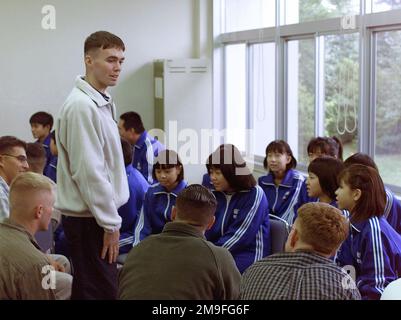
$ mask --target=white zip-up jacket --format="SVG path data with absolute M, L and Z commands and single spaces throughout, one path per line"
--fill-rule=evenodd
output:
M 56 121 L 56 140 L 58 151 L 57 179 L 58 191 L 56 206 L 65 216 L 82 217 L 94 217 L 99 225 L 106 231 L 113 232 L 121 227 L 121 218 L 118 213 L 117 209 L 128 201 L 129 193 L 120 139 L 115 118 L 116 112 L 113 101 L 108 102 L 99 92 L 79 76 L 76 80 L 75 86 L 63 105 Z

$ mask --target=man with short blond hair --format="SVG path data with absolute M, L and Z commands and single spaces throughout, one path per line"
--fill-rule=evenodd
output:
M 54 275 L 53 263 L 40 249 L 33 236 L 38 230 L 47 230 L 52 213 L 55 198 L 54 189 L 54 183 L 45 176 L 30 172 L 19 174 L 12 182 L 10 188 L 10 217 L 0 223 L 0 300 L 5 299 L 68 299 L 71 293 L 72 276 L 66 274 L 62 274 L 56 271 Z
M 336 252 L 348 235 L 348 222 L 338 209 L 325 203 L 316 202 L 303 205 L 298 211 L 298 216 L 294 223 L 285 246 L 285 252 L 271 255 L 251 265 L 242 276 L 241 291 L 241 299 L 246 300 L 251 299 L 274 300 L 351 300 L 362 299 L 354 282 L 348 274 L 340 268 L 330 259 Z

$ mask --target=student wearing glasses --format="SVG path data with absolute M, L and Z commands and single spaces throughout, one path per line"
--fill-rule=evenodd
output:
M 18 138 L 11 136 L 0 137 L 0 220 L 2 220 L 9 217 L 9 187 L 13 179 L 19 174 L 23 172 L 26 172 L 29 167 L 26 154 L 26 143 Z

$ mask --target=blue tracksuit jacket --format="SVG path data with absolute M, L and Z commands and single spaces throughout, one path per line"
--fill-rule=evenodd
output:
M 132 165 L 126 166 L 126 171 L 128 182 L 130 195 L 127 203 L 122 206 L 117 210 L 122 219 L 122 224 L 120 229 L 119 254 L 123 254 L 128 252 L 132 247 L 134 240 L 134 234 L 135 226 L 141 211 L 144 198 L 149 185 L 140 172 L 132 167 Z
M 384 216 L 392 227 L 396 231 L 401 235 L 401 203 L 389 189 L 386 189 L 386 194 L 387 198 L 386 205 L 384 213 Z
M 258 186 L 251 189 L 230 194 L 214 191 L 218 204 L 215 215 L 216 219 L 212 228 L 205 233 L 206 238 L 216 245 L 227 248 L 233 256 L 239 271 L 243 273 L 245 269 L 255 262 L 270 254 L 271 250 L 270 225 L 267 199 L 262 189 Z
M 52 157 L 49 164 L 45 169 L 43 174 L 52 180 L 56 183 L 57 183 L 57 163 L 58 157 L 56 156 L 52 156 Z
M 269 207 L 269 213 L 280 217 L 285 220 L 291 225 L 292 225 L 297 215 L 297 210 L 303 203 L 302 199 L 306 198 L 304 194 L 307 190 L 303 186 L 305 178 L 300 172 L 291 169 L 287 171 L 285 176 L 279 186 L 276 186 L 274 182 L 274 176 L 270 173 L 265 176 L 259 178 L 258 182 L 266 195 Z
M 46 164 L 43 172 L 44 174 L 55 182 L 57 181 L 55 180 L 54 180 L 52 176 L 50 176 L 46 173 L 50 172 L 50 175 L 54 174 L 53 172 L 52 174 L 52 169 L 50 167 L 52 163 L 54 166 L 54 160 L 53 161 L 54 156 L 52 155 L 50 151 L 50 147 L 51 135 L 49 134 L 45 139 L 42 144 L 43 148 L 44 147 L 46 154 Z M 40 143 L 39 139 L 35 142 Z M 56 161 L 55 163 L 57 164 L 57 160 L 55 160 Z
M 401 236 L 392 228 L 384 217 L 373 217 L 363 222 L 351 225 L 349 235 L 340 248 L 337 254 L 336 260 L 339 266 L 351 265 L 355 268 L 356 278 L 356 283 L 363 299 L 379 299 L 385 287 L 392 281 L 401 277 Z
M 138 140 L 133 148 L 133 161 L 132 163 L 133 167 L 140 171 L 149 184 L 153 184 L 154 183 L 152 175 L 152 171 L 153 167 L 154 159 L 158 154 L 164 147 L 160 142 L 148 134 L 147 131 L 144 131 Z
M 135 239 L 133 245 L 137 245 L 143 239 L 152 234 L 157 234 L 161 232 L 165 224 L 171 221 L 171 212 L 172 208 L 175 204 L 178 193 L 188 186 L 186 181 L 182 180 L 172 192 L 167 192 L 165 188 L 158 183 L 150 187 L 146 193 L 142 211 L 141 212 L 135 228 Z

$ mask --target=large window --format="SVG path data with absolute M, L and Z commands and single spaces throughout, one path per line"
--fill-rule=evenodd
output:
M 275 1 L 269 0 L 223 0 L 224 6 L 224 10 L 223 14 L 224 20 L 224 28 L 225 32 L 229 32 L 261 28 L 270 27 L 275 26 Z
M 359 35 L 355 33 L 353 34 L 335 35 L 323 37 L 324 45 L 324 68 L 322 73 L 324 74 L 324 136 L 337 136 L 342 141 L 344 148 L 344 159 L 358 151 L 358 125 L 359 103 Z
M 246 121 L 247 117 L 246 106 L 246 48 L 244 44 L 237 45 L 230 45 L 226 47 L 225 54 L 226 59 L 225 70 L 225 79 L 226 87 L 225 91 L 226 95 L 226 118 L 227 142 L 234 144 L 242 151 L 245 151 L 247 133 L 246 130 Z
M 268 143 L 275 139 L 275 119 L 276 115 L 275 108 L 275 43 L 265 43 L 263 44 L 256 44 L 251 46 L 251 74 L 250 93 L 251 101 L 250 106 L 251 124 L 250 122 L 251 133 L 250 137 L 252 140 L 250 145 L 252 149 L 250 153 L 261 157 L 265 157 L 265 149 Z
M 375 116 L 376 122 L 375 153 L 375 159 L 381 174 L 385 182 L 395 185 L 401 185 L 401 58 L 401 31 L 390 31 L 386 32 L 378 32 L 376 35 L 376 67 L 375 71 L 376 79 L 376 97 L 375 101 L 376 105 L 376 112 Z
M 293 40 L 288 42 L 287 50 L 288 52 L 288 71 L 287 75 L 288 83 L 287 97 L 288 117 L 287 115 L 288 123 L 288 142 L 292 148 L 292 151 L 300 163 L 307 163 L 307 145 L 309 141 L 315 134 L 315 48 L 313 39 L 306 39 L 304 40 Z
M 298 169 L 305 170 L 308 163 L 306 147 L 311 138 L 317 136 L 336 136 L 343 142 L 345 159 L 356 152 L 366 153 L 374 159 L 378 166 L 384 182 L 396 192 L 401 195 L 401 11 L 401 0 L 219 0 L 214 11 L 220 18 L 220 32 L 215 30 L 215 57 L 225 68 L 221 82 L 215 82 L 215 101 L 224 103 L 225 124 L 228 132 L 226 141 L 237 144 L 241 150 L 254 155 L 256 168 L 261 170 L 261 161 L 267 144 L 274 139 L 285 139 L 290 145 L 299 163 Z M 215 78 L 220 68 L 215 68 Z

